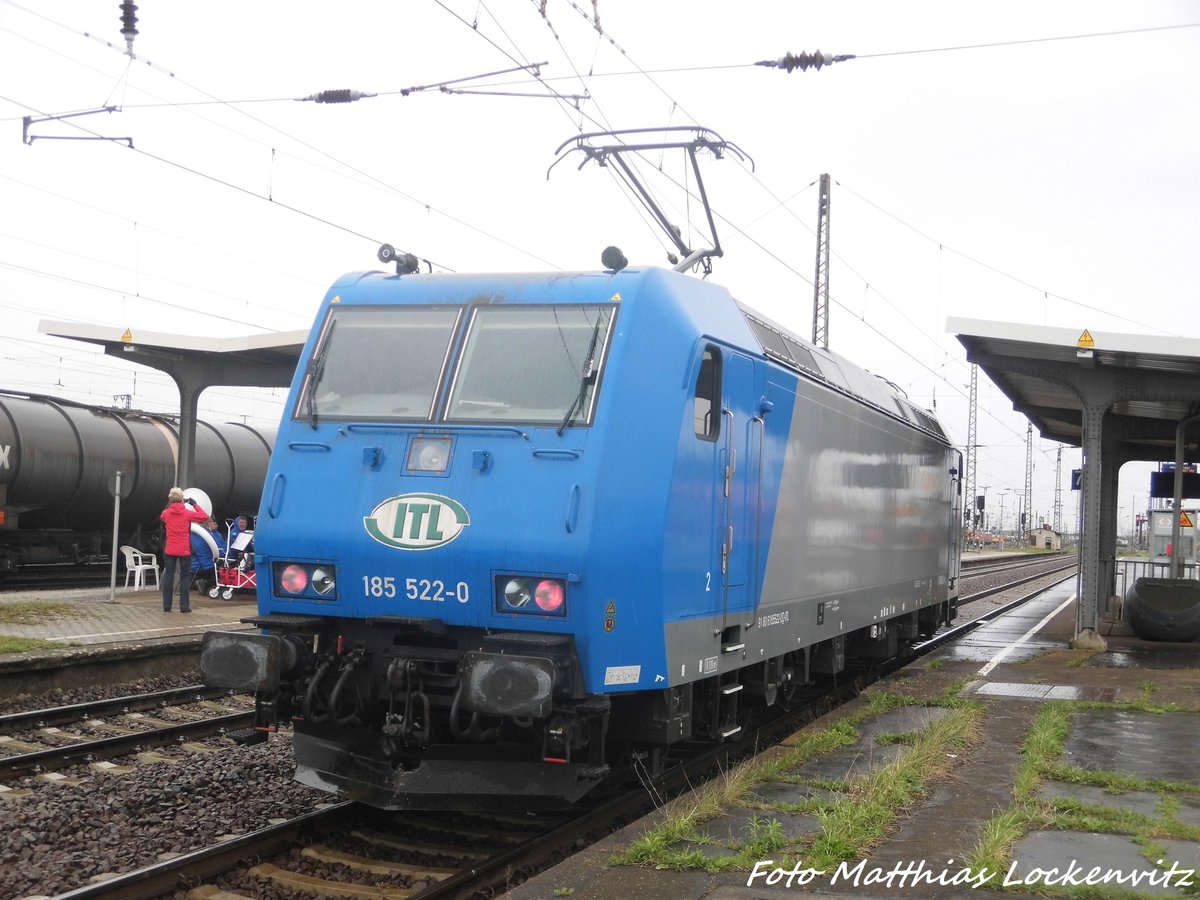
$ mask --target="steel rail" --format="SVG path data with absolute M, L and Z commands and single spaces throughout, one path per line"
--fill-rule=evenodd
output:
M 220 731 L 248 727 L 254 722 L 255 711 L 247 711 L 128 734 L 117 735 L 66 746 L 56 747 L 0 758 L 0 779 L 17 777 L 39 767 L 61 768 L 72 764 L 116 757 L 135 752 L 138 748 L 163 746 L 192 737 L 208 736 Z
M 1077 558 L 1077 554 L 1054 553 L 1016 558 L 979 558 L 968 560 L 963 560 L 960 565 L 960 570 L 965 577 L 968 573 L 972 575 L 987 572 L 998 572 L 1052 562 L 1066 558 Z
M 1006 583 L 1002 585 L 962 597 L 957 601 L 960 607 L 964 605 L 1004 591 L 1016 587 L 1071 569 L 1078 569 L 1078 562 L 1071 562 L 1069 564 L 1028 576 L 1022 579 Z
M 344 801 L 198 850 L 187 852 L 168 860 L 137 869 L 57 895 L 53 900 L 93 900 L 98 897 L 107 900 L 146 900 L 170 893 L 183 885 L 193 885 L 231 869 L 243 859 L 277 853 L 293 845 L 302 831 L 340 816 L 346 816 L 355 804 L 351 801 Z
M 979 627 L 1035 598 L 1075 576 L 1072 574 L 1059 579 L 1050 585 L 1044 586 L 992 610 L 971 621 L 959 626 L 954 626 L 922 643 L 913 646 L 914 651 L 921 655 L 959 638 Z M 1028 580 L 1007 587 L 1018 586 L 1027 582 Z M 987 593 L 998 593 L 998 589 Z
M 6 732 L 29 727 L 65 724 L 97 716 L 110 715 L 127 711 L 140 711 L 159 708 L 163 706 L 212 699 L 229 695 L 229 690 L 210 688 L 203 685 L 194 685 L 143 694 L 137 694 L 82 703 L 0 715 L 0 731 Z

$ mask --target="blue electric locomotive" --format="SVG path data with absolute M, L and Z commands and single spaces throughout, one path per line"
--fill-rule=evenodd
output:
M 522 805 L 573 803 L 632 752 L 649 757 L 681 740 L 726 738 L 742 727 L 749 704 L 785 702 L 800 685 L 843 670 L 849 657 L 890 657 L 955 616 L 961 515 L 960 460 L 934 418 L 882 380 L 772 324 L 716 285 L 676 272 L 646 268 L 588 273 L 469 275 L 364 273 L 346 276 L 329 290 L 301 359 L 270 464 L 255 537 L 260 633 L 209 633 L 201 667 L 206 683 L 257 692 L 259 734 L 291 719 L 298 780 L 385 808 L 450 808 L 495 803 L 520 794 Z

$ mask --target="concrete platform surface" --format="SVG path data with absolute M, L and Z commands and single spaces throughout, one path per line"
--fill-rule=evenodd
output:
M 124 652 L 130 647 L 151 644 L 198 644 L 206 630 L 235 630 L 249 628 L 238 621 L 243 617 L 254 615 L 257 609 L 256 597 L 251 593 L 237 593 L 228 602 L 192 592 L 190 613 L 181 613 L 178 608 L 178 596 L 173 597 L 173 612 L 163 611 L 161 592 L 154 588 L 138 591 L 118 587 L 112 603 L 109 587 L 59 590 L 31 590 L 0 594 L 0 608 L 30 604 L 38 608 L 28 616 L 29 622 L 0 621 L 0 634 L 46 640 L 62 647 L 15 654 L 0 654 L 0 671 L 18 669 L 36 660 L 52 662 L 54 657 L 65 654 L 80 655 Z
M 1200 644 L 1148 643 L 1110 631 L 1105 652 L 1070 650 L 1077 606 L 1067 585 L 875 685 L 851 703 L 807 727 L 758 759 L 776 767 L 710 818 L 695 817 L 687 828 L 666 832 L 663 823 L 685 820 L 696 807 L 697 793 L 690 794 L 508 892 L 513 900 L 647 898 L 662 900 L 768 900 L 785 896 L 966 898 L 1006 891 L 1043 896 L 1185 896 L 1200 893 Z M 881 837 L 843 848 L 839 862 L 810 865 L 854 812 L 864 810 L 879 786 L 905 777 L 905 755 L 956 709 L 976 717 L 967 746 L 943 749 L 944 763 L 886 815 Z M 855 741 L 811 756 L 778 775 L 780 759 L 845 719 L 855 723 Z M 644 862 L 631 864 L 629 850 L 643 848 Z M 675 837 L 665 848 L 645 837 Z M 1003 831 L 1003 839 L 991 840 L 989 829 Z

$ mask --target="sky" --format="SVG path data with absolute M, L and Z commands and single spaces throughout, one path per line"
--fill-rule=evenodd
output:
M 384 241 L 417 256 L 434 272 L 598 270 L 603 247 L 617 244 L 633 265 L 668 265 L 666 241 L 608 170 L 555 150 L 582 132 L 703 126 L 741 151 L 699 159 L 723 251 L 709 277 L 801 337 L 811 337 L 818 177 L 831 175 L 829 347 L 897 384 L 918 404 L 934 410 L 957 445 L 966 445 L 970 367 L 945 319 L 954 316 L 1122 333 L 1199 337 L 1200 7 L 1195 2 L 1074 0 L 1005 3 L 602 0 L 365 0 L 340 4 L 270 0 L 219 7 L 187 0 L 140 0 L 130 57 L 117 1 L 0 2 L 0 388 L 162 412 L 177 409 L 178 395 L 166 375 L 108 358 L 89 345 L 38 334 L 43 318 L 205 336 L 306 329 L 328 285 L 345 272 L 381 268 L 375 253 Z M 994 522 L 1003 504 L 1010 528 L 1025 481 L 1026 421 L 981 373 L 976 483 Z M 691 247 L 710 241 L 694 184 L 679 153 L 651 151 L 636 165 Z M 201 395 L 202 419 L 277 423 L 285 391 L 219 387 Z M 1059 445 L 1034 434 L 1032 515 L 1052 522 Z M 1128 464 L 1117 495 L 1121 532 L 1147 503 L 1149 464 Z M 754 63 L 817 50 L 856 58 L 792 73 Z M 1063 525 L 1069 530 L 1077 509 L 1068 482 L 1080 451 L 1062 451 Z M 336 88 L 376 95 L 343 105 L 297 100 Z

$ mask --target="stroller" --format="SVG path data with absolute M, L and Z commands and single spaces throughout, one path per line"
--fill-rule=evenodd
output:
M 254 531 L 248 530 L 239 533 L 228 545 L 225 556 L 215 560 L 215 584 L 207 593 L 215 600 L 218 596 L 225 600 L 231 600 L 235 590 L 245 589 L 256 590 L 256 575 L 254 567 L 253 552 L 249 549 L 253 541 Z

